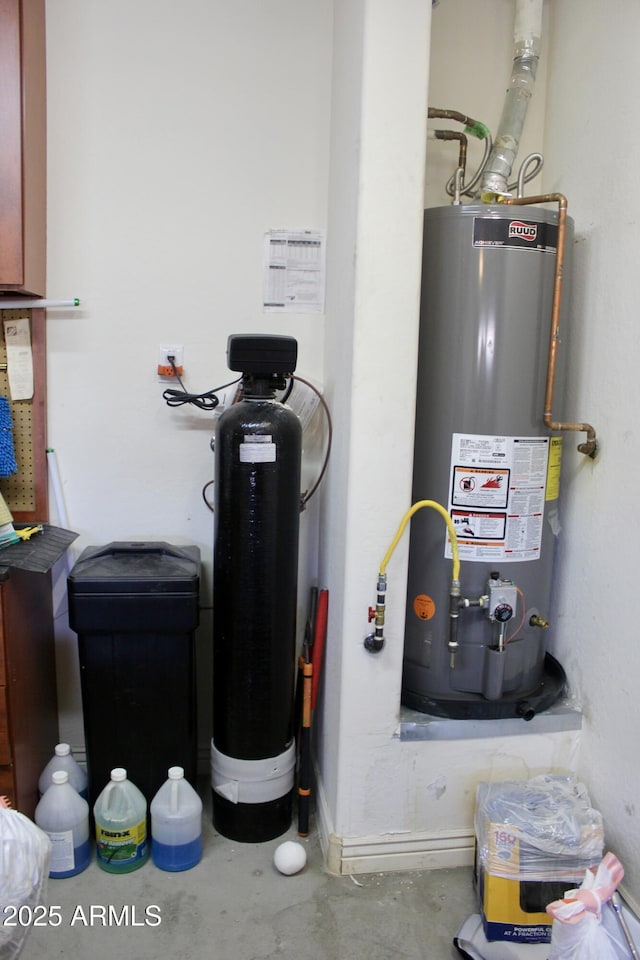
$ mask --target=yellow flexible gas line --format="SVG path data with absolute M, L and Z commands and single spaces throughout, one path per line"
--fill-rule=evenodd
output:
M 408 522 L 417 511 L 425 507 L 429 507 L 439 512 L 445 521 L 450 537 L 453 563 L 452 580 L 459 580 L 460 563 L 456 531 L 452 520 L 447 510 L 440 504 L 435 501 L 426 499 L 418 501 L 411 506 L 404 516 L 379 568 L 379 573 L 383 576 L 386 572 L 386 568 Z
M 450 608 L 450 621 L 448 646 L 450 651 L 451 666 L 454 667 L 455 653 L 458 647 L 457 635 L 460 600 L 460 585 L 459 581 L 460 563 L 456 531 L 452 520 L 447 510 L 437 502 L 430 500 L 420 500 L 413 504 L 405 514 L 379 568 L 377 587 L 377 600 L 375 608 L 369 608 L 369 622 L 375 618 L 375 631 L 365 636 L 364 645 L 370 653 L 378 653 L 384 646 L 385 601 L 387 580 L 386 568 L 408 522 L 416 512 L 424 507 L 429 507 L 439 512 L 445 521 L 450 536 L 453 564 L 451 586 L 449 598 Z

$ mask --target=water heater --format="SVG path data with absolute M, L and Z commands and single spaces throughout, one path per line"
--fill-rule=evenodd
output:
M 540 207 L 506 207 L 500 204 L 455 205 L 425 210 L 423 266 L 413 485 L 413 502 L 432 497 L 446 507 L 457 533 L 461 589 L 457 646 L 449 644 L 451 546 L 441 519 L 431 510 L 417 512 L 411 524 L 402 699 L 406 706 L 440 716 L 460 718 L 530 717 L 556 700 L 565 681 L 561 666 L 545 652 L 553 582 L 554 553 L 559 526 L 558 503 L 562 439 L 543 423 L 558 236 L 558 212 Z M 567 219 L 561 328 L 565 331 L 572 225 Z M 563 350 L 558 350 L 556 406 L 562 410 Z

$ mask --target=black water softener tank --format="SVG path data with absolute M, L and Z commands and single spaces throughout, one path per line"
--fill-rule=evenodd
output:
M 238 841 L 259 842 L 282 835 L 291 824 L 295 761 L 293 715 L 302 426 L 294 412 L 275 398 L 296 366 L 297 342 L 288 336 L 230 336 L 228 341 L 228 364 L 231 370 L 242 372 L 242 399 L 228 408 L 220 417 L 215 430 L 213 691 L 212 792 L 214 825 L 221 834 Z

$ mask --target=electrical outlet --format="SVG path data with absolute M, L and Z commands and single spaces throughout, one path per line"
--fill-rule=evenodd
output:
M 158 352 L 157 371 L 157 375 L 162 378 L 174 378 L 176 374 L 168 357 L 172 357 L 178 375 L 181 376 L 183 373 L 184 349 L 182 345 L 172 344 L 160 344 Z

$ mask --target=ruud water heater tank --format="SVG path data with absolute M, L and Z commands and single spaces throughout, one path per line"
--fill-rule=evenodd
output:
M 413 502 L 430 497 L 447 506 L 457 533 L 461 566 L 461 595 L 458 646 L 454 652 L 448 646 L 451 556 L 442 519 L 429 509 L 414 516 L 411 529 L 402 698 L 404 705 L 439 716 L 461 718 L 529 717 L 550 705 L 561 693 L 564 677 L 561 667 L 545 651 L 552 581 L 562 440 L 544 426 L 543 419 L 558 233 L 558 213 L 539 206 L 451 205 L 425 211 L 422 295 L 413 486 Z M 562 409 L 562 350 L 557 361 L 557 408 Z M 565 268 L 562 322 L 564 329 L 569 283 Z M 567 268 L 572 238 L 572 224 L 568 219 L 565 250 Z

